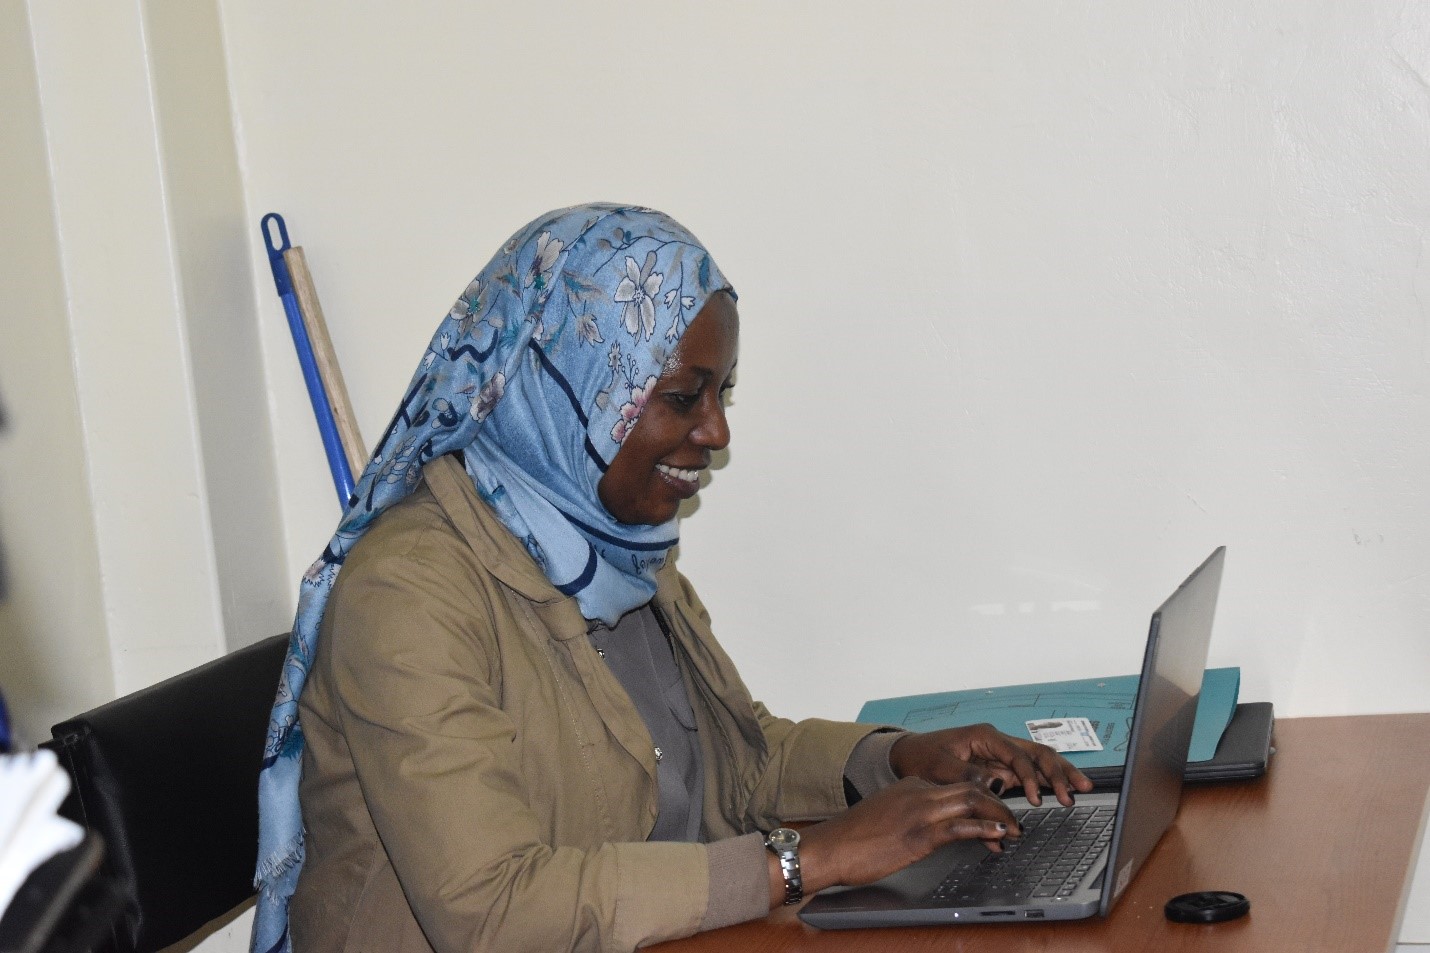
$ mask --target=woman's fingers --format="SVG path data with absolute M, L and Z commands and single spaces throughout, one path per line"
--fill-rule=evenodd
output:
M 876 880 L 924 857 L 952 840 L 971 839 L 997 846 L 1004 838 L 1021 834 L 1011 811 L 979 781 L 937 786 L 918 778 L 907 778 L 863 800 L 843 814 L 805 830 L 808 851 L 802 845 L 802 865 L 807 868 L 807 880 L 815 890 L 835 883 L 860 884 Z
M 1026 742 L 999 732 L 988 725 L 979 725 L 964 729 L 953 729 L 964 734 L 961 740 L 968 744 L 970 756 L 988 773 L 1001 777 L 1007 785 L 1018 785 L 1031 803 L 1040 804 L 1040 788 L 1052 780 L 1043 773 L 1043 765 L 1036 761 L 1041 749 L 1057 761 L 1057 756 L 1052 751 L 1030 741 Z
M 939 824 L 934 841 L 925 854 L 954 840 L 980 840 L 991 852 L 1001 852 L 1004 839 L 1010 837 L 1020 837 L 1022 833 L 1014 815 L 986 783 L 981 781 L 949 786 L 942 790 L 946 819 Z
M 933 839 L 930 851 L 950 841 L 961 839 L 1000 840 L 1007 835 L 1019 836 L 1021 832 L 1014 816 L 1005 804 L 982 782 L 964 782 L 951 785 L 921 787 L 918 792 L 919 799 L 927 805 L 920 829 Z
M 1052 788 L 1058 801 L 1065 806 L 1071 806 L 1074 802 L 1074 791 L 1085 793 L 1093 789 L 1093 783 L 1079 770 L 1052 750 L 1042 746 L 1037 746 L 1043 750 L 1036 753 L 1038 761 L 1038 769 L 1048 787 Z
M 899 739 L 890 750 L 890 764 L 900 777 L 917 777 L 942 784 L 979 778 L 984 780 L 999 779 L 1008 787 L 1017 786 L 1033 805 L 1042 804 L 1042 789 L 1051 789 L 1060 804 L 1073 805 L 1075 793 L 1092 791 L 1092 782 L 1068 761 L 1045 745 L 1007 735 L 986 724 L 923 733 L 911 733 Z
M 1074 802 L 1074 793 L 1091 791 L 1093 783 L 1067 760 L 1046 746 L 1030 742 L 1018 741 L 1018 746 L 1027 758 L 1030 768 L 1036 775 L 1035 785 L 1051 789 L 1059 802 L 1065 806 L 1071 806 Z M 1029 794 L 1028 799 L 1035 804 L 1040 801 Z M 1025 782 L 1025 792 L 1028 786 Z
M 988 725 L 979 725 L 966 729 L 954 729 L 965 733 L 962 739 L 967 745 L 969 755 L 976 760 L 1004 767 L 1013 777 L 1009 782 L 1020 784 L 1028 800 L 1035 805 L 1041 803 L 1041 788 L 1051 788 L 1060 803 L 1069 806 L 1074 803 L 1074 792 L 1086 792 L 1092 789 L 1092 782 L 1067 760 L 1047 746 L 1029 740 L 1016 738 L 1002 733 Z
M 957 840 L 979 840 L 994 850 L 999 850 L 1005 837 L 1014 836 L 1007 822 L 979 819 L 962 818 L 948 822 L 944 829 L 945 837 L 938 846 Z
M 1040 803 L 1041 778 L 1037 766 L 1027 752 L 1017 745 L 1004 743 L 1001 754 L 1004 762 L 1015 776 L 1017 782 L 1023 789 L 1024 795 L 1030 803 L 1036 805 Z

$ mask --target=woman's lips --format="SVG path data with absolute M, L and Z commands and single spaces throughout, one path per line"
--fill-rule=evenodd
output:
M 699 489 L 699 470 L 691 469 L 683 469 L 660 463 L 655 468 L 667 484 L 683 499 L 688 498 L 696 494 Z

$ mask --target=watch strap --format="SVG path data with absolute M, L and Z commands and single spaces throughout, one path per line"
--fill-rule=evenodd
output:
M 800 861 L 797 841 L 790 847 L 777 847 L 767 836 L 766 846 L 776 857 L 780 865 L 784 881 L 785 891 L 784 905 L 798 904 L 803 898 L 803 888 Z

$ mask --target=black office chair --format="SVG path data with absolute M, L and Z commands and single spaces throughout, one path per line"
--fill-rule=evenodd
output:
M 73 779 L 73 794 L 60 811 L 104 838 L 104 872 L 126 892 L 129 902 L 105 949 L 118 953 L 151 953 L 182 940 L 251 898 L 257 843 L 257 782 L 269 715 L 281 669 L 288 636 L 272 637 L 54 726 L 48 746 L 56 750 Z

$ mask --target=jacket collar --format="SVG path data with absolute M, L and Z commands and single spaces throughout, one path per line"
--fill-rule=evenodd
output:
M 480 497 L 470 477 L 456 455 L 445 455 L 430 462 L 423 468 L 423 477 L 431 493 L 452 524 L 471 548 L 476 557 L 497 579 L 531 603 L 556 638 L 562 641 L 586 634 L 586 624 L 575 599 L 563 594 L 554 587 L 524 548 Z

